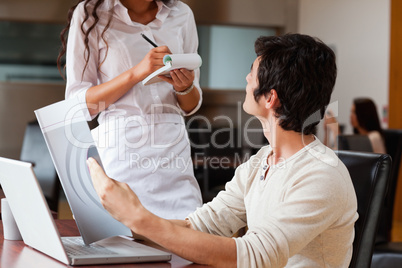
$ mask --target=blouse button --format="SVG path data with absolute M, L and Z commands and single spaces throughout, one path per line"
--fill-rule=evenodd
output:
M 263 168 L 263 170 L 266 170 L 268 167 L 268 165 L 265 165 Z
M 262 174 L 260 177 L 260 180 L 263 180 L 264 178 L 264 176 Z

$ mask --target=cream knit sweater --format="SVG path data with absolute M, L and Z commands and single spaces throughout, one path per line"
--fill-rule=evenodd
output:
M 237 249 L 237 267 L 348 267 L 352 253 L 352 245 L 354 237 L 354 224 L 358 217 L 356 195 L 348 171 L 332 150 L 326 147 L 317 139 L 291 157 L 276 165 L 270 167 L 267 176 L 263 178 L 267 167 L 267 157 L 272 151 L 270 146 L 264 147 L 247 162 L 238 167 L 232 180 L 226 184 L 226 189 L 220 193 L 212 202 L 206 204 L 188 216 L 195 228 L 201 231 L 223 236 L 231 237 L 240 227 L 248 226 L 248 231 L 243 237 L 235 238 Z

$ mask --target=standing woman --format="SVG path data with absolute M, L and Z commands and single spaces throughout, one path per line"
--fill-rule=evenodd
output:
M 66 53 L 66 72 L 67 78 L 66 99 L 77 97 L 82 105 L 88 121 L 98 116 L 99 126 L 91 131 L 96 143 L 107 175 L 119 181 L 126 182 L 138 195 L 145 207 L 158 216 L 170 219 L 182 219 L 202 204 L 200 189 L 194 175 L 190 152 L 190 147 L 183 116 L 190 115 L 198 110 L 202 101 L 202 92 L 199 85 L 199 69 L 192 71 L 184 69 L 172 71 L 169 77 L 161 77 L 165 81 L 145 86 L 140 82 L 150 74 L 164 65 L 162 59 L 166 54 L 197 53 L 198 39 L 193 13 L 186 4 L 175 0 L 83 0 L 69 10 L 68 24 L 61 34 L 63 47 L 58 59 L 59 69 L 61 57 Z M 146 36 L 159 47 L 154 47 L 140 35 Z M 66 42 L 65 36 L 68 31 L 68 38 Z

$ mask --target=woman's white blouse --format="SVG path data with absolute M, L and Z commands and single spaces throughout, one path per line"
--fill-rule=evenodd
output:
M 83 3 L 78 5 L 73 16 L 69 32 L 66 57 L 67 84 L 66 91 L 66 99 L 78 95 L 81 103 L 85 104 L 85 93 L 91 87 L 108 81 L 131 68 L 140 62 L 153 46 L 143 39 L 140 34 L 143 33 L 159 46 L 167 45 L 172 53 L 197 53 L 198 39 L 196 27 L 192 11 L 188 6 L 179 1 L 171 8 L 157 1 L 159 9 L 155 20 L 146 25 L 131 21 L 127 10 L 119 1 L 115 1 L 113 19 L 111 24 L 104 36 L 108 44 L 108 48 L 101 36 L 109 17 L 109 1 L 105 1 L 104 6 L 100 7 L 98 12 L 100 20 L 89 36 L 90 55 L 84 74 L 83 69 L 86 64 L 84 55 L 85 47 L 83 40 L 84 36 L 81 30 L 81 24 L 85 16 Z M 161 82 L 145 86 L 139 83 L 101 114 L 98 120 L 101 124 L 106 116 L 125 116 L 158 113 L 177 113 L 186 114 L 178 107 L 175 94 L 171 85 L 165 82 Z M 199 83 L 199 68 L 195 72 L 194 84 L 201 94 Z M 198 110 L 202 101 L 202 96 L 197 106 L 189 115 Z M 84 108 L 88 120 L 91 119 L 87 110 Z M 90 23 L 86 23 L 86 28 L 93 22 L 89 19 Z
M 166 218 L 183 219 L 202 204 L 200 189 L 194 175 L 190 152 L 190 146 L 183 117 L 185 113 L 179 107 L 172 85 L 162 82 L 145 86 L 140 82 L 114 103 L 101 112 L 98 118 L 99 126 L 92 131 L 103 165 L 108 176 L 128 184 L 137 194 L 143 205 L 156 215 Z M 100 19 L 89 36 L 90 55 L 86 52 L 80 25 L 85 17 L 83 1 L 77 6 L 72 19 L 68 40 L 66 58 L 67 77 L 66 98 L 78 97 L 88 120 L 91 120 L 85 99 L 86 92 L 90 87 L 107 82 L 139 63 L 153 46 L 141 37 L 142 32 L 159 46 L 167 45 L 172 53 L 197 53 L 198 39 L 193 13 L 189 7 L 180 1 L 169 7 L 157 1 L 159 9 L 155 20 L 146 25 L 131 21 L 127 10 L 119 1 L 115 1 L 112 23 L 104 35 L 107 45 L 102 38 L 102 33 L 107 23 L 112 6 L 106 1 L 98 13 Z M 202 102 L 201 91 L 199 84 L 199 70 L 195 70 L 194 86 L 200 93 L 200 102 L 187 116 L 198 110 Z M 86 63 L 84 54 L 90 57 L 84 73 Z M 84 26 L 92 25 L 92 20 Z

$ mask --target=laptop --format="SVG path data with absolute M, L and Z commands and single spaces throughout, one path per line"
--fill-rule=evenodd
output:
M 86 245 L 109 237 L 121 235 L 127 236 L 131 236 L 131 230 L 126 226 L 112 217 L 103 207 L 93 185 L 86 162 L 88 157 L 94 157 L 102 167 L 102 163 L 98 153 L 97 148 L 80 104 L 78 98 L 72 98 L 72 99 L 60 101 L 34 111 L 37 118 L 64 192 L 83 240 Z
M 158 249 L 153 248 L 134 241 L 131 237 L 123 236 L 117 236 L 109 237 L 93 243 L 86 245 L 81 237 L 61 237 L 34 172 L 31 163 L 24 162 L 0 157 L 0 182 L 25 244 L 59 261 L 68 265 L 84 265 L 116 263 L 158 262 L 171 260 L 171 254 Z

